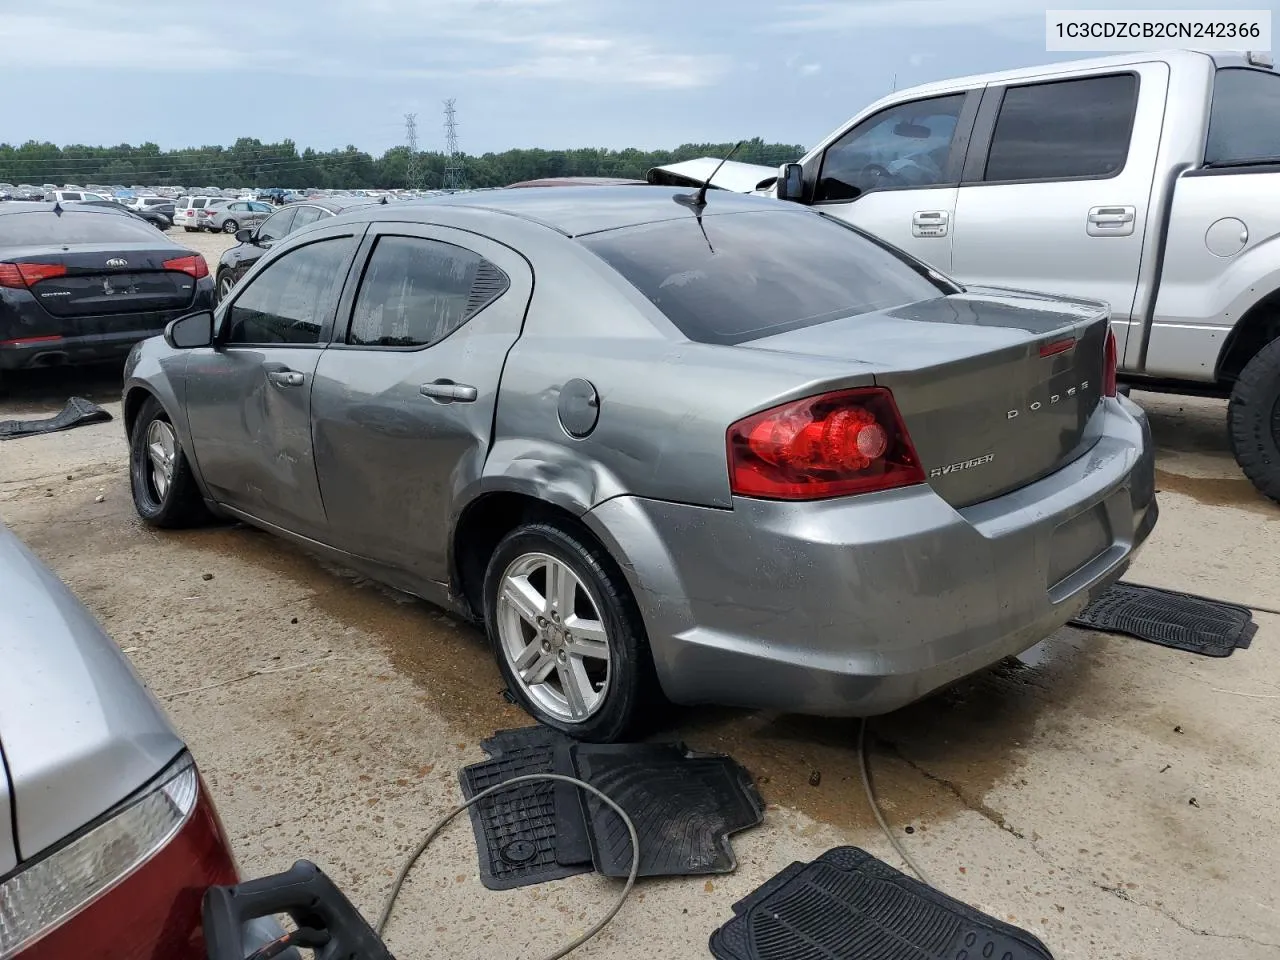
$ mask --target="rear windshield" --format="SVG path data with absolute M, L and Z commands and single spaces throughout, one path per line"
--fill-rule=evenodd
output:
M 0 216 L 0 249 L 15 246 L 75 243 L 96 243 L 154 241 L 161 239 L 150 224 L 128 214 L 111 212 L 97 213 L 64 211 L 61 216 L 49 211 L 34 211 Z
M 840 222 L 807 210 L 781 210 L 744 213 L 682 218 L 584 236 L 580 242 L 618 271 L 692 340 L 707 343 L 734 344 L 847 317 L 941 296 L 953 290 L 929 279 L 923 266 L 918 266 Z

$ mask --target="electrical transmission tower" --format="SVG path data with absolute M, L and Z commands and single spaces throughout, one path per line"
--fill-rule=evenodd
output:
M 420 174 L 418 163 L 418 146 L 416 120 L 416 113 L 407 113 L 404 115 L 406 143 L 408 150 L 407 167 L 406 171 L 407 187 L 411 189 L 421 189 Z
M 461 163 L 461 157 L 458 146 L 455 100 L 451 98 L 444 101 L 444 126 L 446 141 L 446 165 L 443 186 L 445 190 L 466 190 L 464 173 Z

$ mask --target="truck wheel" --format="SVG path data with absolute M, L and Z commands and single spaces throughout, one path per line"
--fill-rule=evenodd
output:
M 1242 371 L 1231 394 L 1228 409 L 1228 428 L 1232 450 L 1238 463 L 1249 480 L 1266 496 L 1280 503 L 1280 339 L 1276 339 L 1258 352 Z

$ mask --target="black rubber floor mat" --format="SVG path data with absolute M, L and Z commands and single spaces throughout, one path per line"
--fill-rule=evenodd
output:
M 1049 950 L 1032 934 L 986 915 L 898 871 L 858 848 L 839 846 L 810 864 L 796 862 L 733 907 L 735 917 L 710 936 L 710 951 L 720 960 L 1012 960 L 1053 960 Z
M 1236 649 L 1248 647 L 1257 629 L 1249 609 L 1239 606 L 1189 594 L 1121 582 L 1116 584 L 1091 604 L 1070 623 L 1083 628 L 1127 635 L 1175 649 L 1213 657 L 1227 657 Z
M 504 890 L 589 872 L 592 868 L 590 862 L 563 864 L 557 861 L 556 783 L 548 782 L 512 788 L 474 805 L 470 810 L 477 846 L 482 884 L 490 890 Z M 556 749 L 567 745 L 568 739 L 545 725 L 500 732 L 480 745 L 492 759 L 463 768 L 458 774 L 464 795 L 468 799 L 492 785 L 526 774 L 555 772 Z
M 572 749 L 577 776 L 609 795 L 634 821 L 641 846 L 639 876 L 692 875 L 731 872 L 737 865 L 728 835 L 761 823 L 765 807 L 747 770 L 727 756 L 691 753 L 683 744 L 646 744 L 612 745 L 576 744 Z M 584 806 L 595 868 L 605 876 L 626 877 L 630 869 L 632 855 L 628 833 L 621 819 L 594 796 L 586 796 Z
M 35 420 L 8 420 L 0 421 L 0 440 L 10 439 L 64 430 L 89 424 L 110 421 L 113 417 L 108 411 L 86 399 L 72 396 L 61 411 L 53 417 Z

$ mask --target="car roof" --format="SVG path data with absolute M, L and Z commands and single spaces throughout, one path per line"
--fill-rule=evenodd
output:
M 115 216 L 119 215 L 113 210 L 104 209 L 104 202 L 91 201 L 83 202 L 74 202 L 64 207 L 56 201 L 8 201 L 0 205 L 0 215 L 9 215 L 22 213 L 45 212 L 51 212 L 56 208 L 65 213 L 83 213 L 92 215 Z
M 571 237 L 641 224 L 692 216 L 694 212 L 691 206 L 677 202 L 677 197 L 693 197 L 692 189 L 633 185 L 629 186 L 567 186 L 557 189 L 510 188 L 474 193 L 459 193 L 398 203 L 387 209 L 401 211 L 414 209 L 423 210 L 432 205 L 446 205 L 502 213 L 538 223 Z M 703 216 L 783 209 L 776 200 L 713 189 L 707 191 Z

